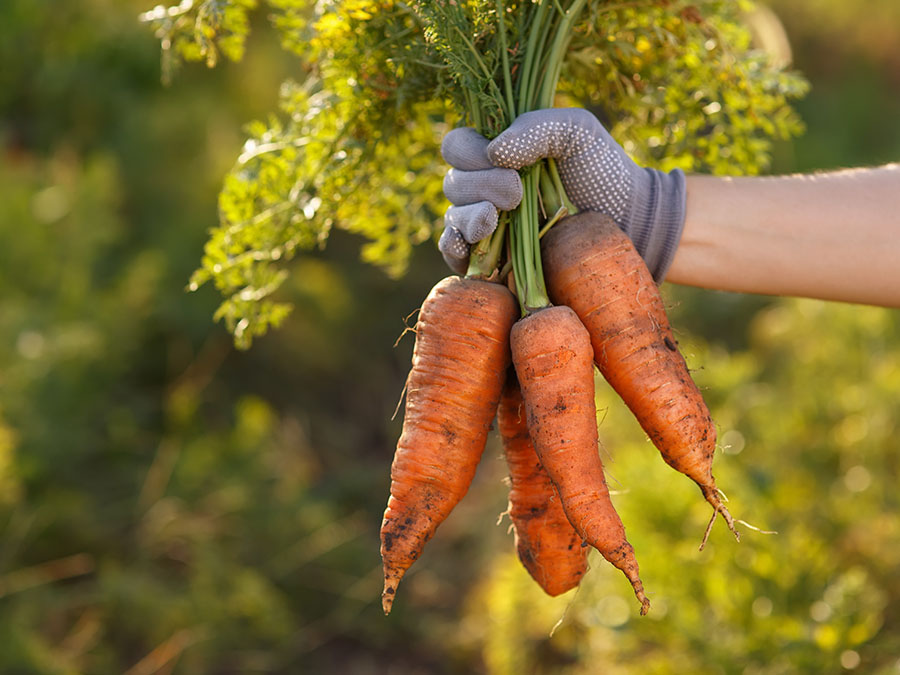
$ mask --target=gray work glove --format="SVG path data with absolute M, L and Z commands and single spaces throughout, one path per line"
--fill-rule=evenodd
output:
M 503 132 L 489 143 L 471 129 L 455 129 L 445 136 L 441 150 L 445 160 L 460 171 L 450 170 L 444 185 L 445 193 L 453 204 L 445 217 L 445 231 L 439 246 L 446 260 L 466 260 L 468 245 L 491 233 L 496 225 L 497 209 L 507 209 L 513 195 L 521 195 L 521 184 L 516 192 L 508 175 L 499 173 L 507 169 L 520 169 L 546 157 L 555 158 L 564 187 L 572 203 L 581 210 L 602 212 L 612 217 L 631 239 L 658 283 L 662 281 L 672 261 L 683 230 L 686 196 L 684 173 L 677 169 L 669 173 L 637 166 L 590 111 L 578 108 L 539 110 L 522 114 Z M 473 166 L 476 158 L 480 161 L 476 173 L 464 167 Z M 463 183 L 463 189 L 453 183 Z
M 471 128 L 459 128 L 451 131 L 443 138 L 442 153 L 445 161 L 453 167 L 446 174 L 443 185 L 445 195 L 453 205 L 445 213 L 445 228 L 439 243 L 439 248 L 449 267 L 458 274 L 464 274 L 468 265 L 470 245 L 488 236 L 495 230 L 498 220 L 498 210 L 513 210 L 522 199 L 522 184 L 517 171 L 507 168 L 496 168 L 488 158 L 486 151 L 489 141 Z

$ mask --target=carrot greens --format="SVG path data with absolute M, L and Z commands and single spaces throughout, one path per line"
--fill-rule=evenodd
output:
M 439 151 L 441 138 L 451 127 L 466 123 L 492 138 L 522 112 L 556 104 L 591 107 L 638 162 L 653 168 L 735 174 L 756 173 L 766 167 L 773 140 L 797 134 L 803 129 L 789 102 L 805 93 L 806 81 L 754 47 L 745 14 L 752 3 L 721 0 L 641 0 L 625 3 L 608 0 L 476 0 L 437 2 L 414 0 L 184 0 L 170 7 L 156 7 L 142 16 L 160 38 L 167 74 L 182 61 L 202 61 L 210 65 L 242 56 L 253 12 L 263 5 L 285 49 L 298 57 L 294 77 L 283 85 L 279 112 L 247 126 L 248 140 L 224 182 L 219 201 L 219 224 L 211 232 L 191 289 L 212 282 L 224 298 L 217 313 L 242 349 L 288 316 L 292 300 L 284 286 L 293 256 L 323 247 L 336 228 L 360 238 L 362 258 L 397 278 L 403 274 L 415 246 L 436 238 L 446 206 L 440 183 L 446 168 Z M 496 235 L 473 248 L 469 275 L 487 278 L 510 264 L 523 291 L 523 310 L 546 302 L 536 253 L 540 224 L 568 205 L 552 163 L 525 174 L 528 195 L 518 213 L 502 217 Z

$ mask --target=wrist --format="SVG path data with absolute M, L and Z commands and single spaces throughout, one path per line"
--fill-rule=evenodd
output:
M 634 187 L 636 193 L 627 219 L 620 224 L 631 239 L 658 284 L 662 282 L 673 261 L 683 233 L 686 210 L 686 179 L 682 170 L 676 169 L 668 173 L 653 169 L 638 169 Z

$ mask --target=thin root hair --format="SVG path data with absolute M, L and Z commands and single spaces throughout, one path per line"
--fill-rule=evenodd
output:
M 404 397 L 407 392 L 408 385 L 411 373 L 411 371 L 407 375 L 397 403 L 394 411 L 391 417 L 391 422 L 395 419 L 399 411 L 404 399 Z
M 405 327 L 394 343 L 393 347 L 396 348 L 405 335 L 409 332 L 416 333 L 415 325 L 410 326 L 409 321 L 413 315 L 421 311 L 421 307 L 418 307 L 403 319 L 404 325 Z
M 743 520 L 738 519 L 736 522 L 756 532 L 761 534 L 772 535 L 777 535 L 779 532 L 775 531 L 764 530 L 753 525 Z

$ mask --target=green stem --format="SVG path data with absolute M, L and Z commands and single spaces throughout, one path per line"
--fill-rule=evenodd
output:
M 529 110 L 538 109 L 548 107 L 542 100 L 543 86 L 547 78 L 553 73 L 549 68 L 554 60 L 555 38 L 562 23 L 565 12 L 555 10 L 562 9 L 554 6 L 554 10 L 546 24 L 539 50 L 541 57 L 538 66 L 532 74 L 532 84 L 530 89 Z
M 531 239 L 530 244 L 533 254 L 533 285 L 532 292 L 535 303 L 532 307 L 539 308 L 550 306 L 543 274 L 539 232 L 539 220 L 535 218 L 533 226 L 527 229 L 527 235 Z M 539 163 L 531 182 L 531 189 L 535 196 L 535 207 L 539 191 L 539 179 L 543 167 Z
M 487 78 L 491 78 L 491 73 L 487 68 L 480 54 L 473 44 L 459 27 L 454 25 L 456 31 L 470 52 L 474 61 L 480 68 L 483 73 Z
M 543 80 L 540 94 L 539 107 L 548 107 L 552 106 L 566 51 L 571 38 L 572 30 L 575 21 L 586 3 L 586 0 L 575 0 L 564 15 L 557 30 L 549 53 L 546 74 Z
M 569 214 L 566 208 L 561 206 L 554 214 L 544 225 L 540 230 L 538 236 L 539 240 L 543 238 L 544 236 L 551 228 L 554 225 Z
M 563 207 L 556 184 L 554 182 L 550 171 L 541 171 L 540 180 L 540 192 L 539 190 L 540 202 L 543 206 L 542 215 L 546 217 L 549 214 L 554 213 Z
M 550 174 L 557 196 L 561 202 L 563 207 L 567 209 L 570 214 L 578 213 L 579 209 L 571 202 L 566 192 L 559 174 L 556 162 L 553 158 L 548 158 L 547 162 L 548 172 Z
M 520 304 L 526 313 L 549 305 L 543 274 L 540 250 L 540 198 L 556 220 L 567 209 L 575 210 L 562 187 L 555 164 L 542 163 L 523 171 L 523 198 L 516 220 L 510 233 L 513 250 L 513 264 Z M 548 20 L 545 9 L 554 3 L 544 2 L 540 4 L 529 28 L 528 45 L 518 85 L 518 111 L 522 112 L 551 105 L 572 27 L 586 0 L 575 0 L 566 12 L 559 3 L 555 3 L 556 14 Z
M 543 274 L 540 250 L 540 235 L 567 213 L 576 211 L 563 188 L 555 162 L 551 160 L 522 170 L 523 200 L 515 213 L 501 215 L 497 230 L 473 249 L 467 276 L 489 277 L 495 273 L 503 252 L 503 245 L 507 236 L 510 246 L 510 261 L 515 277 L 517 293 L 523 315 L 549 305 Z M 567 11 L 560 0 L 544 0 L 533 5 L 522 3 L 518 19 L 517 50 L 523 47 L 521 39 L 526 39 L 525 51 L 514 84 L 510 64 L 504 0 L 495 0 L 498 24 L 497 35 L 502 75 L 502 92 L 497 80 L 492 78 L 490 90 L 500 101 L 510 123 L 518 113 L 551 106 L 574 22 L 588 0 L 572 0 Z M 483 117 L 474 96 L 468 91 L 466 97 L 472 119 L 479 131 Z M 487 67 L 465 35 L 460 34 L 465 46 L 473 55 L 475 66 L 485 72 Z M 552 216 L 542 231 L 540 225 L 542 218 L 541 203 Z
M 513 215 L 513 223 L 509 230 L 510 260 L 512 264 L 516 295 L 523 315 L 527 314 L 524 300 L 523 287 L 525 276 L 525 263 L 522 254 L 522 248 L 519 243 L 520 235 L 520 224 L 524 216 L 523 211 L 523 206 L 521 205 Z
M 542 164 L 537 164 L 525 170 L 523 177 L 523 200 L 520 206 L 519 219 L 516 225 L 518 250 L 520 263 L 518 268 L 515 268 L 517 291 L 525 314 L 540 308 L 550 306 L 543 277 L 538 234 L 539 215 L 538 210 L 538 189 Z
M 501 57 L 502 68 L 504 81 L 504 87 L 507 104 L 507 123 L 511 122 L 516 116 L 516 110 L 510 70 L 505 21 L 506 17 L 505 7 L 502 0 L 496 0 L 496 6 Z
M 481 110 L 479 106 L 475 105 L 471 93 L 467 88 L 462 91 L 466 101 L 466 107 L 469 113 L 471 123 L 473 127 L 480 131 L 482 130 L 481 117 Z
M 464 43 L 472 55 L 473 59 L 487 79 L 491 91 L 491 95 L 499 101 L 502 109 L 504 103 L 503 98 L 490 70 L 487 67 L 479 52 L 462 29 L 454 25 L 457 33 Z M 510 111 L 505 111 L 508 119 L 512 114 Z
M 537 165 L 529 168 L 523 176 L 523 191 L 522 214 L 520 233 L 520 244 L 523 262 L 522 293 L 524 297 L 524 303 L 527 311 L 530 307 L 534 307 L 535 300 L 534 296 L 534 275 L 532 242 L 529 232 L 533 225 L 538 219 L 536 194 L 532 188 L 532 178 L 538 169 Z
M 506 242 L 505 234 L 510 221 L 510 215 L 507 211 L 499 216 L 497 231 L 497 235 L 492 237 L 492 241 L 490 253 L 494 270 L 498 267 L 500 259 L 503 253 Z
M 466 278 L 479 278 L 486 279 L 494 276 L 497 271 L 502 253 L 509 217 L 508 211 L 500 214 L 497 227 L 492 235 L 481 240 L 470 252 L 469 264 L 466 274 Z
M 538 6 L 536 13 L 528 30 L 529 34 L 523 66 L 519 81 L 519 111 L 524 112 L 531 109 L 531 90 L 534 85 L 536 64 L 535 60 L 538 55 L 538 40 L 544 36 L 544 17 L 548 6 L 548 2 L 541 2 Z

